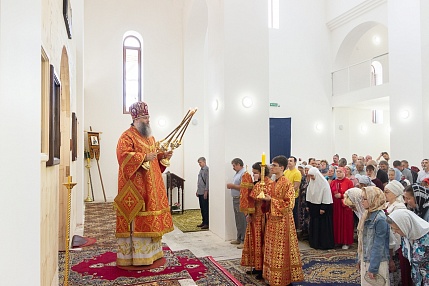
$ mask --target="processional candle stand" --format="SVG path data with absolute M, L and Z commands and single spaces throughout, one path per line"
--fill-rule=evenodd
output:
M 71 205 L 71 192 L 72 188 L 76 185 L 76 183 L 72 183 L 72 176 L 68 176 L 68 182 L 63 184 L 67 189 L 68 193 L 67 208 L 67 224 L 66 228 L 65 245 L 65 256 L 64 277 L 64 281 L 63 286 L 68 286 L 69 270 L 69 258 L 70 236 L 70 227 Z
M 266 157 L 265 153 L 262 153 L 261 164 L 260 163 L 261 169 L 261 178 L 260 185 L 262 186 L 261 191 L 257 196 L 257 198 L 261 199 L 265 198 L 265 195 L 263 189 L 265 185 L 265 179 L 264 181 L 265 173 L 266 161 Z

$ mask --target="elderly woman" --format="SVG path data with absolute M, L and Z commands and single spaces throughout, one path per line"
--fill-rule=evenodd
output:
M 407 257 L 411 264 L 412 269 L 411 274 L 414 285 L 418 286 L 429 285 L 429 227 L 429 223 L 421 218 L 411 211 L 403 209 L 400 209 L 395 211 L 387 217 L 387 221 L 391 226 L 392 229 L 402 237 L 401 243 L 403 254 Z
M 353 244 L 354 240 L 354 219 L 352 210 L 343 204 L 344 194 L 347 190 L 354 187 L 352 181 L 345 177 L 345 167 L 337 167 L 337 179 L 333 180 L 330 185 L 332 195 L 333 199 L 333 212 L 334 234 L 334 238 L 335 244 L 343 244 L 342 249 L 349 249 L 349 246 Z
M 310 215 L 309 234 L 309 242 L 311 248 L 318 249 L 330 249 L 334 248 L 333 225 L 332 214 L 333 206 L 332 208 L 333 201 L 329 185 L 317 168 L 311 167 L 308 173 L 310 179 L 306 195 L 307 206 L 308 206 Z
M 359 186 L 357 187 L 361 188 L 369 186 L 375 186 L 375 185 L 368 176 L 364 175 L 362 175 L 356 174 L 355 177 L 358 180 Z
M 359 223 L 358 228 L 359 233 L 358 238 L 358 257 L 360 262 L 361 278 L 361 285 L 372 285 L 369 281 L 376 278 L 376 276 L 381 275 L 386 282 L 385 285 L 390 285 L 388 264 L 389 258 L 389 231 L 390 229 L 386 221 L 386 216 L 384 212 L 385 202 L 385 197 L 383 193 L 379 188 L 371 186 L 363 188 L 362 195 L 362 203 L 366 211 Z
M 354 187 L 358 187 L 359 185 L 359 183 L 355 176 L 353 175 L 354 169 L 354 167 L 350 165 L 346 165 L 348 166 L 345 166 L 346 174 L 345 172 L 346 177 L 352 181 L 354 186 Z
M 324 159 L 320 161 L 320 171 L 324 177 L 325 176 L 326 176 L 328 172 L 329 168 L 327 160 Z
M 331 165 L 330 164 L 327 175 L 325 177 L 326 181 L 327 180 L 329 184 L 334 180 L 336 179 L 336 167 Z
M 394 233 L 391 229 L 390 234 L 390 239 L 389 244 L 390 252 L 389 269 L 391 273 L 391 279 L 392 285 L 412 285 L 411 276 L 411 269 L 408 261 L 402 254 L 400 247 L 401 239 L 399 235 Z M 404 203 L 403 194 L 404 187 L 399 181 L 393 180 L 386 185 L 384 191 L 387 203 L 386 204 L 386 214 L 388 215 L 396 210 L 401 209 L 407 209 Z M 397 266 L 400 266 L 400 279 L 399 274 L 396 270 Z

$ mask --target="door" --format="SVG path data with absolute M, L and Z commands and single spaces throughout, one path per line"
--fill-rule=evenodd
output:
M 291 118 L 270 118 L 270 163 L 272 158 L 279 155 L 283 155 L 288 158 L 290 156 L 291 148 Z

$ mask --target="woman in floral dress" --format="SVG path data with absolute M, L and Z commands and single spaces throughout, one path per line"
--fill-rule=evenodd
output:
M 402 251 L 405 257 L 407 257 L 410 262 L 412 270 L 411 274 L 414 285 L 418 286 L 429 285 L 429 223 L 411 211 L 404 209 L 397 209 L 389 215 L 387 220 L 394 232 L 398 233 L 401 237 L 401 241 Z

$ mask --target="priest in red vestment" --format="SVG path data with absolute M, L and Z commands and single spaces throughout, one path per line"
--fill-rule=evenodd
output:
M 295 200 L 295 194 L 294 185 L 285 177 L 283 173 L 288 164 L 288 159 L 284 156 L 277 156 L 272 159 L 271 172 L 276 178 L 274 189 L 269 193 L 265 194 L 264 200 L 270 203 L 265 235 L 263 276 L 267 281 L 270 286 L 280 285 L 281 286 L 288 285 L 293 282 L 300 281 L 304 279 L 297 236 L 293 216 L 293 211 Z
M 261 192 L 266 193 L 270 193 L 274 187 L 274 182 L 269 177 L 269 169 L 265 166 L 264 186 L 261 183 L 261 162 L 258 162 L 252 165 L 252 171 L 254 176 L 255 182 L 254 186 L 247 195 L 247 199 L 242 201 L 247 201 L 247 207 L 240 205 L 241 211 L 246 214 L 247 225 L 243 251 L 241 261 L 241 265 L 251 267 L 253 268 L 245 273 L 250 274 L 257 274 L 256 279 L 262 279 L 263 262 L 264 252 L 264 239 L 266 220 L 266 208 L 262 208 L 266 202 L 257 197 Z
M 354 220 L 353 213 L 352 209 L 347 206 L 343 203 L 344 193 L 349 189 L 354 187 L 353 182 L 345 176 L 345 167 L 337 167 L 337 178 L 332 181 L 330 185 L 333 199 L 333 214 L 334 236 L 334 243 L 338 245 L 343 245 L 342 248 L 347 250 L 351 244 L 352 245 L 354 241 L 353 234 L 354 236 Z
M 119 167 L 118 182 L 118 194 L 114 201 L 116 212 L 116 236 L 118 241 L 117 266 L 129 266 L 150 265 L 163 256 L 161 239 L 162 235 L 174 229 L 162 173 L 166 167 L 161 164 L 160 160 L 165 158 L 170 159 L 172 155 L 171 151 L 158 154 L 155 145 L 155 140 L 151 133 L 149 122 L 148 105 L 142 101 L 130 105 L 130 111 L 133 121 L 132 126 L 120 136 L 116 150 Z

